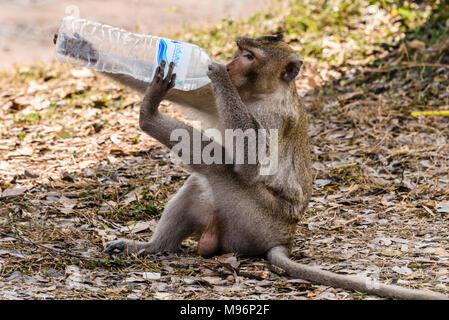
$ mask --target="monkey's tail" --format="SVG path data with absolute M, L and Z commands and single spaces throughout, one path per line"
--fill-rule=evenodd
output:
M 448 300 L 448 297 L 442 294 L 430 291 L 409 289 L 393 285 L 387 285 L 375 282 L 371 279 L 367 278 L 353 276 L 341 275 L 309 266 L 297 263 L 291 260 L 287 248 L 281 246 L 277 246 L 268 251 L 267 256 L 270 263 L 285 270 L 292 277 L 309 281 L 316 284 L 327 285 L 333 287 L 353 290 L 385 297 L 410 300 Z

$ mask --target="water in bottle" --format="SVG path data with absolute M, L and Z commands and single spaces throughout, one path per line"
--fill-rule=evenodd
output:
M 166 73 L 170 62 L 174 62 L 175 66 L 176 79 L 175 88 L 186 91 L 197 89 L 211 82 L 207 76 L 208 66 L 212 61 L 206 52 L 196 45 L 150 35 L 134 34 L 122 29 L 82 19 L 71 17 L 65 17 L 62 21 L 58 34 L 55 51 L 55 57 L 57 61 L 77 66 L 85 67 L 104 72 L 126 74 L 142 81 L 150 82 L 158 65 L 163 60 L 167 61 Z

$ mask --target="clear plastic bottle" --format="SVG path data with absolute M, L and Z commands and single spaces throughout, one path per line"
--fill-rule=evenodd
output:
M 62 21 L 58 34 L 55 51 L 55 57 L 57 61 L 77 66 L 85 67 L 104 72 L 126 74 L 143 81 L 150 82 L 157 67 L 162 59 L 167 62 L 166 73 L 168 69 L 168 63 L 173 61 L 175 65 L 176 81 L 175 88 L 186 91 L 197 89 L 211 82 L 207 76 L 208 66 L 212 61 L 206 52 L 196 45 L 181 42 L 155 36 L 131 33 L 125 30 L 91 21 L 66 16 Z

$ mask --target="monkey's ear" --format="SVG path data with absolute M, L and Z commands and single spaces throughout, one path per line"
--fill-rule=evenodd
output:
M 299 72 L 303 63 L 303 62 L 300 58 L 295 57 L 288 62 L 285 67 L 282 74 L 282 78 L 286 81 L 289 82 L 295 79 Z

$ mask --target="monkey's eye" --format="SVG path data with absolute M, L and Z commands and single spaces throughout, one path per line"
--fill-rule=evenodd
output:
M 253 53 L 247 51 L 247 52 L 244 53 L 244 57 L 251 61 L 254 60 L 255 57 Z

